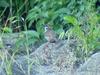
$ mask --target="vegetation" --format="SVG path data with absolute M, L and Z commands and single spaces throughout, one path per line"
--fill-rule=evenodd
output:
M 56 0 L 0 0 L 0 32 L 1 34 L 10 33 L 16 33 L 24 31 L 32 30 L 35 32 L 33 33 L 29 33 L 30 36 L 27 36 L 27 33 L 26 36 L 25 41 L 23 39 L 25 38 L 18 39 L 17 45 L 20 44 L 26 41 L 27 41 L 29 45 L 32 41 L 35 43 L 37 42 L 35 41 L 43 41 L 44 39 L 44 30 L 43 28 L 45 24 L 49 24 L 53 29 L 59 36 L 60 39 L 66 38 L 70 40 L 72 38 L 77 38 L 77 42 L 78 40 L 80 43 L 75 52 L 77 57 L 80 57 L 81 59 L 85 58 L 84 59 L 94 53 L 100 50 L 100 0 L 58 0 L 60 1 Z M 3 35 L 0 35 L 0 47 L 2 46 L 2 42 L 1 36 Z M 8 65 L 7 72 L 8 70 L 12 71 L 8 68 L 11 66 L 11 65 L 12 64 Z M 7 60 L 6 61 L 11 63 L 11 61 Z M 81 54 L 83 51 L 83 56 L 81 56 Z M 28 50 L 27 49 L 27 54 L 29 54 Z M 8 74 L 9 75 L 11 73 L 8 73 Z M 20 41 L 21 39 L 23 41 Z M 29 39 L 32 38 L 34 39 Z

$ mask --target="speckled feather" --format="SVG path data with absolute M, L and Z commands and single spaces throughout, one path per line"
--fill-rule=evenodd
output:
M 45 34 L 45 38 L 48 42 L 53 43 L 57 41 L 56 35 L 54 31 L 52 29 L 48 28 L 49 29 L 45 32 L 44 36 Z

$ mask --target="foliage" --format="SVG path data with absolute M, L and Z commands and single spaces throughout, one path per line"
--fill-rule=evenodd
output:
M 4 33 L 12 33 L 12 29 L 7 27 L 4 27 L 3 30 Z
M 71 37 L 71 35 L 78 36 L 76 37 L 83 41 L 83 47 L 85 48 L 86 52 L 92 51 L 98 47 L 99 47 L 100 43 L 98 40 L 99 37 L 100 39 L 100 31 L 99 33 L 100 28 L 94 24 L 93 26 L 91 23 L 88 29 L 89 31 L 86 33 L 84 33 L 77 20 L 77 19 L 72 16 L 65 16 L 64 19 L 68 22 L 74 25 L 74 27 L 69 30 L 71 31 L 68 31 L 64 34 L 66 35 L 70 34 Z M 98 22 L 97 20 L 96 24 Z M 95 18 L 94 21 L 96 20 Z M 90 22 L 93 23 L 95 22 Z M 95 17 L 94 15 L 93 17 Z M 92 19 L 93 19 L 93 18 L 92 17 Z
M 28 47 L 29 45 L 33 44 L 39 40 L 39 34 L 35 31 L 23 31 L 25 32 L 21 32 L 19 35 L 20 39 L 19 37 L 16 42 L 16 46 L 17 48 L 21 46 L 22 45 L 26 45 L 26 43 Z
M 99 17 L 98 13 L 95 12 L 94 5 L 92 5 L 92 2 L 87 4 L 90 4 L 86 6 L 83 6 L 87 8 L 83 10 L 87 12 L 82 13 L 82 15 L 80 16 L 75 15 L 73 16 L 70 15 L 69 17 L 69 15 L 64 17 L 64 19 L 66 22 L 67 23 L 71 25 L 73 25 L 73 27 L 72 27 L 67 31 L 66 31 L 64 35 L 65 35 L 69 38 L 72 36 L 76 37 L 80 40 L 78 41 L 82 41 L 82 47 L 85 52 L 84 57 L 87 56 L 88 56 L 92 53 L 94 53 L 98 50 L 100 50 L 100 46 L 99 48 L 100 44 L 100 40 L 99 42 L 100 36 L 100 31 L 99 33 L 100 27 L 99 23 L 100 21 L 100 15 Z

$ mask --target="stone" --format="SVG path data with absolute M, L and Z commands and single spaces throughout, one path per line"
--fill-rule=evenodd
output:
M 85 63 L 78 68 L 75 75 L 100 75 L 100 52 L 93 54 Z

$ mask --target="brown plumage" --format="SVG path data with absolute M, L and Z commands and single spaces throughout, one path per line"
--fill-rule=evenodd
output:
M 57 41 L 56 35 L 54 31 L 49 27 L 47 25 L 45 26 L 45 30 L 44 34 L 45 38 L 48 42 L 53 43 Z

